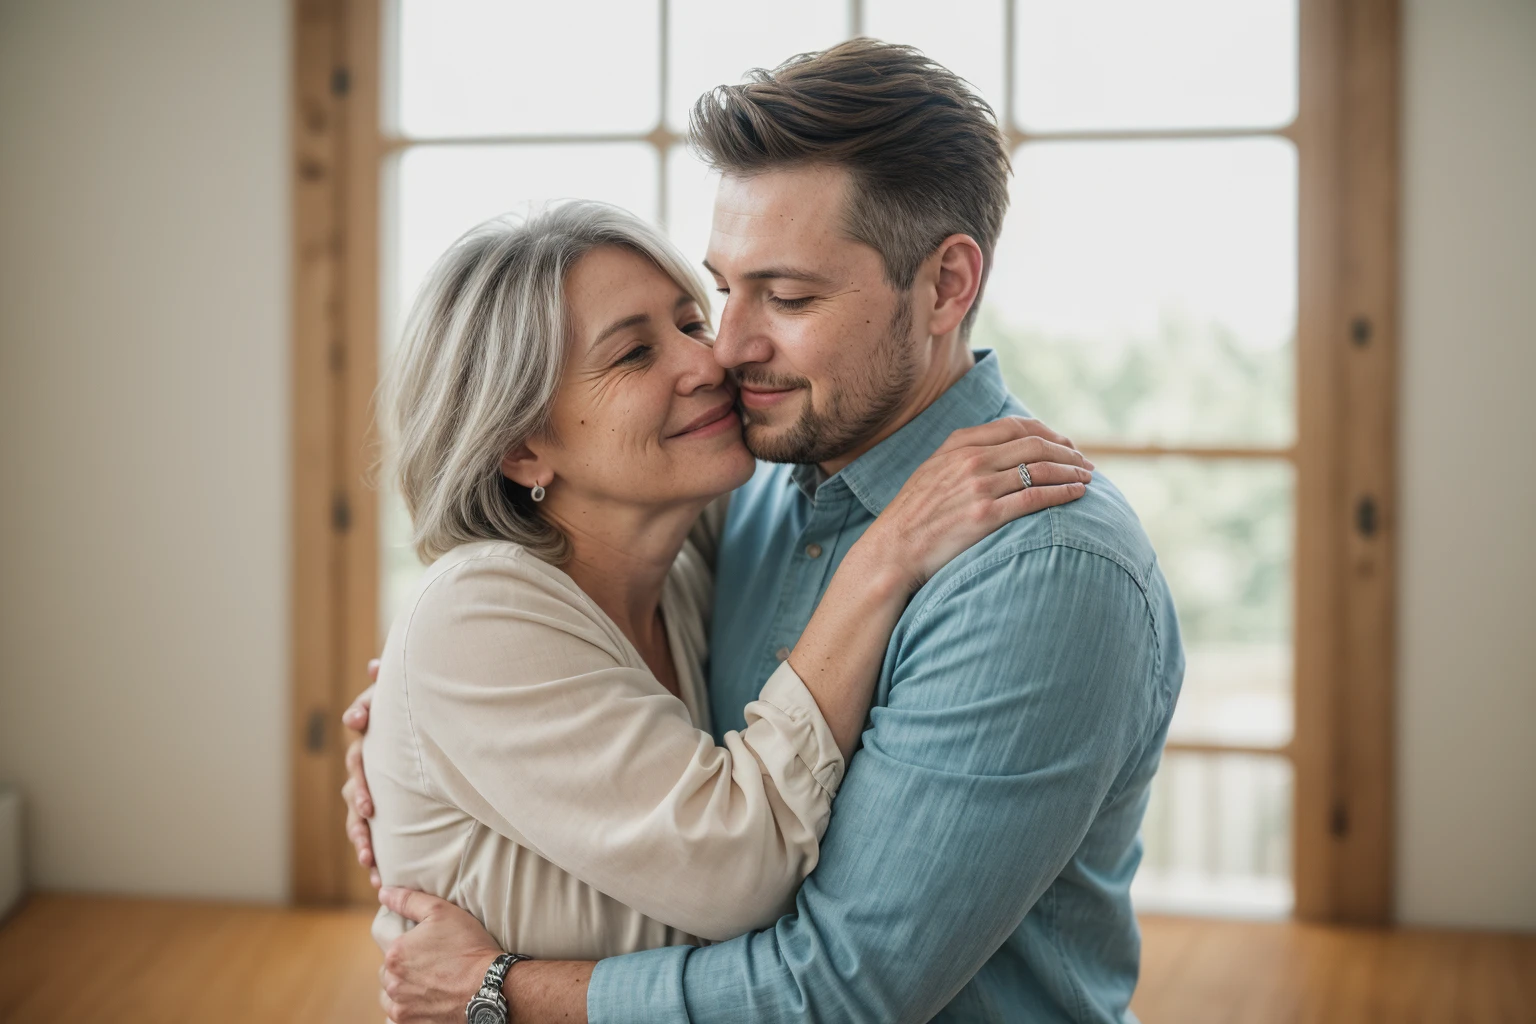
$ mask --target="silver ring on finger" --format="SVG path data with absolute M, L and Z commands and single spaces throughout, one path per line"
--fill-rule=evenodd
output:
M 1020 464 L 1017 468 L 1023 489 L 1028 489 L 1034 486 L 1030 472 L 1025 464 Z

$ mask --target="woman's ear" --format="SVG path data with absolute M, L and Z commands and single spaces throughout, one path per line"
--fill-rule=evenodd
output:
M 501 463 L 501 471 L 503 476 L 517 484 L 531 489 L 536 485 L 548 486 L 555 474 L 542 457 L 533 452 L 525 443 L 506 454 Z

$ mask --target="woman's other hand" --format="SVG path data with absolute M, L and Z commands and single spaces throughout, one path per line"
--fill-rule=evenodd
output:
M 1080 498 L 1091 480 L 1093 463 L 1072 447 L 1070 440 L 1033 419 L 1010 417 L 953 432 L 942 446 L 916 470 L 864 536 L 874 540 L 876 556 L 888 562 L 894 559 L 914 592 L 947 562 L 1001 526 L 1017 518 Z M 1033 485 L 1026 488 L 1017 467 L 1025 465 Z
M 347 777 L 341 791 L 347 809 L 346 834 L 354 846 L 359 864 L 368 871 L 371 884 L 377 889 L 381 883 L 371 847 L 371 829 L 368 821 L 374 810 L 363 767 L 362 738 L 367 730 L 373 690 L 371 686 L 360 694 L 341 716 L 345 727 L 357 733 L 357 737 L 349 745 L 345 754 Z M 367 673 L 371 685 L 376 683 L 380 664 L 377 658 L 368 663 Z
M 458 1024 L 464 1020 L 467 1004 L 479 989 L 489 966 L 503 952 L 477 919 L 454 904 L 422 892 L 395 887 L 382 888 L 378 898 L 383 905 L 416 925 L 394 940 L 385 953 L 380 973 L 380 1004 L 394 1024 L 424 1024 L 429 1023 Z

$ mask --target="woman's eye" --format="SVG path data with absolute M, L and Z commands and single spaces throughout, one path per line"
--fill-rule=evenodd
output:
M 630 365 L 638 363 L 642 361 L 649 356 L 651 350 L 649 346 L 643 345 L 638 345 L 627 352 L 619 359 L 615 365 Z
M 706 322 L 702 321 L 696 321 L 684 325 L 681 329 L 683 333 L 690 334 L 702 331 L 706 332 L 710 329 L 710 325 Z
M 790 310 L 797 310 L 805 307 L 816 297 L 810 296 L 790 299 L 774 296 L 770 296 L 769 301 L 781 309 Z

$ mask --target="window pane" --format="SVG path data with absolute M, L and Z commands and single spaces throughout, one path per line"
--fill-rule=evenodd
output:
M 522 214 L 548 201 L 569 198 L 594 199 L 614 203 L 652 221 L 656 220 L 657 160 L 654 148 L 642 143 L 598 143 L 559 145 L 416 146 L 405 151 L 398 161 L 393 218 L 389 223 L 395 245 L 385 247 L 393 266 L 393 303 L 386 301 L 386 343 L 393 338 L 399 319 L 429 267 L 460 234 L 484 220 L 506 212 Z
M 1297 101 L 1297 0 L 1164 0 L 1155 4 L 1140 0 L 1018 0 L 1015 27 L 1016 57 L 1015 97 L 1017 124 L 1029 131 L 1129 128 L 1280 126 L 1294 119 Z
M 772 68 L 798 53 L 826 48 L 846 38 L 847 20 L 846 3 L 823 0 L 779 0 L 769 8 L 752 0 L 672 0 L 669 9 L 670 85 L 666 116 L 675 129 L 686 128 L 689 110 L 700 94 L 719 85 L 739 83 L 748 69 L 759 67 Z
M 667 174 L 668 202 L 668 234 L 692 266 L 696 267 L 711 289 L 716 323 L 723 304 L 723 297 L 714 293 L 712 280 L 702 268 L 711 229 L 713 206 L 719 176 L 696 158 L 688 148 L 679 146 L 669 152 Z
M 1293 730 L 1291 620 L 1294 471 L 1289 461 L 1103 457 L 1094 460 L 1099 468 L 1125 494 L 1150 536 L 1177 606 L 1187 661 L 1183 690 L 1170 732 L 1172 739 L 1280 746 L 1289 741 Z
M 398 123 L 403 133 L 414 136 L 575 133 L 647 132 L 657 124 L 659 112 L 659 0 L 562 0 L 558 3 L 506 3 L 499 0 L 400 0 Z
M 1283 917 L 1294 903 L 1291 879 L 1292 766 L 1286 758 L 1246 755 L 1208 755 L 1168 752 L 1154 781 L 1142 832 L 1145 858 L 1132 885 L 1133 902 L 1139 912 L 1207 913 Z
M 507 212 L 522 214 L 550 200 L 569 198 L 599 199 L 622 206 L 654 222 L 658 189 L 657 153 L 647 144 L 600 144 L 572 145 L 482 146 L 418 146 L 405 151 L 395 168 L 393 197 L 384 222 L 386 277 L 394 286 L 383 289 L 381 343 L 392 348 L 409 304 L 430 266 L 460 234 L 486 219 Z M 381 487 L 381 626 L 386 630 L 422 568 L 407 546 L 410 522 L 397 495 Z
M 886 41 L 912 45 L 970 82 L 993 107 L 1000 117 L 1003 113 L 1004 59 L 1003 0 L 949 0 L 940 8 L 925 0 L 864 0 L 864 34 Z
M 1228 141 L 1034 144 L 1017 151 L 1013 198 L 975 335 L 976 346 L 998 348 L 1017 392 L 1043 418 L 1076 438 L 1146 444 L 1289 445 L 1294 435 L 1294 335 L 1296 295 L 1296 164 L 1294 147 L 1284 140 L 1248 139 Z

